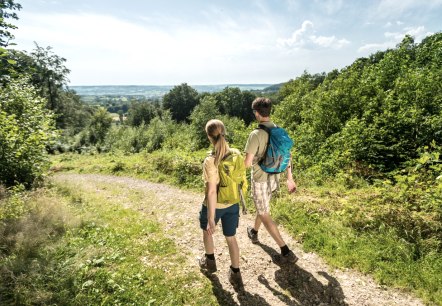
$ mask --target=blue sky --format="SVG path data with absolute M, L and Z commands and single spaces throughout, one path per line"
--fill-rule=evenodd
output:
M 71 71 L 69 77 L 71 85 L 177 85 L 185 82 L 191 85 L 218 84 L 248 84 L 259 83 L 274 84 L 298 77 L 305 70 L 311 73 L 328 72 L 334 69 L 342 69 L 358 58 L 367 56 L 377 51 L 395 47 L 406 34 L 411 34 L 418 43 L 426 36 L 442 30 L 442 0 L 284 0 L 278 1 L 254 0 L 189 0 L 185 1 L 159 0 L 132 1 L 64 0 L 15 0 L 24 7 L 18 13 L 20 19 L 12 22 L 20 28 L 14 31 L 16 49 L 30 51 L 35 47 L 34 42 L 43 47 L 52 46 L 54 53 L 67 59 L 66 65 Z

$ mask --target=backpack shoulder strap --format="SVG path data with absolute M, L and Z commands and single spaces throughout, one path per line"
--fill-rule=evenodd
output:
M 222 157 L 221 161 L 225 160 L 226 159 L 231 155 L 232 155 L 232 151 L 230 150 Z
M 266 126 L 262 124 L 259 124 L 257 128 L 257 129 L 261 129 L 265 131 L 269 134 L 270 134 L 270 128 L 269 128 Z

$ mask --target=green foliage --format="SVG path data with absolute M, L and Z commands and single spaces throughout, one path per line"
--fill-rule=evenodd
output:
M 16 26 L 8 22 L 7 19 L 13 19 L 17 20 L 18 18 L 17 14 L 12 11 L 21 9 L 21 4 L 16 3 L 12 0 L 1 0 L 0 3 L 0 84 L 8 80 L 13 68 L 16 63 L 14 59 L 10 55 L 10 51 L 6 49 L 10 43 L 10 41 L 14 39 L 14 35 L 9 31 L 17 28 Z
M 442 86 L 442 76 L 440 72 L 440 59 L 436 56 L 442 52 L 442 34 L 438 33 L 427 38 L 420 44 L 414 44 L 413 39 L 408 36 L 395 49 L 377 53 L 367 58 L 362 58 L 340 71 L 334 71 L 326 75 L 313 76 L 305 74 L 299 78 L 284 85 L 281 89 L 280 96 L 284 98 L 275 111 L 274 119 L 290 130 L 295 139 L 298 166 L 304 169 L 320 169 L 321 176 L 334 176 L 343 169 L 351 170 L 357 175 L 372 179 L 384 175 L 390 171 L 401 168 L 403 163 L 416 157 L 418 149 L 428 145 L 434 140 L 437 144 L 442 142 Z
M 173 183 L 190 188 L 194 188 L 202 190 L 204 186 L 201 178 L 202 168 L 202 163 L 207 153 L 203 151 L 199 151 L 190 153 L 179 151 L 173 151 L 169 152 L 165 151 L 156 151 L 146 157 L 151 162 L 155 169 L 157 171 L 167 175 L 173 178 Z
M 61 107 L 60 94 L 63 90 L 63 86 L 67 84 L 68 81 L 67 76 L 70 71 L 64 64 L 67 60 L 55 54 L 50 46 L 44 48 L 36 44 L 35 49 L 30 54 L 32 61 L 32 82 L 36 88 L 40 90 L 40 95 L 46 98 L 48 102 L 47 107 L 51 110 L 58 114 L 61 114 L 60 107 Z
M 37 45 L 36 48 L 30 55 L 24 52 L 16 50 L 8 50 L 6 58 L 14 63 L 0 68 L 0 72 L 3 76 L 2 79 L 5 84 L 13 79 L 28 77 L 29 83 L 33 85 L 40 96 L 46 98 L 47 102 L 46 107 L 55 113 L 56 127 L 60 129 L 66 130 L 68 134 L 74 134 L 86 127 L 92 112 L 91 108 L 84 104 L 74 92 L 65 88 L 69 71 L 64 65 L 66 60 L 53 53 L 51 47 L 43 48 Z
M 125 186 L 105 185 L 95 185 L 91 188 L 67 181 L 62 183 L 55 182 L 55 188 L 43 190 L 33 194 L 24 195 L 22 200 L 29 209 L 20 219 L 4 222 L 0 221 L 0 305 L 54 305 L 65 304 L 76 305 L 117 304 L 132 305 L 169 304 L 214 303 L 215 297 L 211 301 L 209 283 L 205 278 L 194 272 L 181 269 L 186 262 L 183 255 L 179 253 L 173 240 L 165 236 L 164 231 L 153 215 L 142 214 L 137 209 L 128 209 L 115 202 L 115 196 L 125 192 Z M 151 197 L 138 196 L 130 198 L 126 204 L 138 207 L 154 201 Z M 199 284 L 194 288 L 181 289 L 190 284 Z M 102 194 L 96 193 L 98 187 Z
M 198 96 L 198 92 L 190 86 L 185 83 L 176 86 L 168 93 L 164 95 L 163 100 L 163 108 L 170 111 L 173 119 L 178 122 L 187 122 L 188 118 L 192 111 L 199 101 Z
M 90 144 L 99 144 L 103 142 L 109 129 L 110 129 L 112 123 L 112 119 L 107 111 L 103 108 L 98 108 L 92 116 L 89 125 L 87 129 L 89 139 L 88 140 Z
M 163 147 L 164 150 L 177 150 L 186 152 L 190 152 L 195 149 L 194 143 L 193 132 L 194 131 L 192 126 L 188 124 L 183 123 L 173 124 L 171 130 L 171 134 L 164 140 Z
M 8 30 L 17 28 L 16 26 L 7 22 L 7 19 L 11 18 L 17 20 L 18 18 L 17 14 L 12 11 L 19 10 L 23 7 L 21 5 L 12 0 L 1 0 L 0 3 L 0 47 L 7 47 L 10 40 L 14 39 L 13 34 Z
M 242 119 L 247 125 L 255 119 L 252 111 L 251 110 L 252 101 L 256 98 L 255 94 L 248 91 L 242 92 L 239 88 L 235 87 L 226 87 L 224 90 L 218 93 L 214 94 L 215 100 L 216 98 L 218 108 L 222 114 L 226 115 L 230 117 L 236 117 Z
M 0 208 L 0 223 L 10 220 L 15 220 L 23 216 L 26 211 L 27 213 L 27 208 L 25 204 L 23 193 L 25 189 L 23 185 L 17 185 L 10 188 L 5 194 L 5 198 Z M 0 196 L 0 202 L 2 199 L 1 194 Z
M 248 138 L 249 133 L 245 126 L 245 124 L 243 120 L 236 117 L 231 117 L 224 115 L 218 118 L 223 122 L 225 126 L 227 131 L 226 140 L 228 141 L 229 145 L 243 151 L 246 142 Z
M 93 109 L 89 107 L 81 101 L 79 96 L 75 94 L 75 92 L 69 90 L 65 90 L 59 93 L 59 99 L 60 102 L 56 110 L 56 117 L 57 127 L 64 130 L 68 134 L 73 135 L 79 132 L 86 127 L 89 123 L 91 119 L 93 113 Z
M 167 139 L 175 132 L 177 128 L 177 124 L 172 120 L 171 113 L 168 111 L 164 111 L 161 115 L 154 118 L 148 127 L 147 132 L 147 136 L 149 140 L 145 148 L 147 152 L 151 152 L 156 150 L 160 150 L 162 148 L 165 141 Z
M 148 125 L 154 117 L 156 117 L 158 113 L 158 109 L 151 103 L 147 101 L 142 102 L 133 102 L 128 110 L 127 120 L 126 123 L 131 126 L 139 126 L 144 123 L 144 125 Z
M 207 136 L 205 130 L 205 126 L 208 121 L 212 119 L 216 118 L 220 116 L 220 112 L 217 106 L 217 102 L 214 97 L 210 96 L 205 96 L 201 101 L 195 108 L 190 116 L 193 138 L 194 136 L 194 142 L 197 149 L 200 149 L 208 146 L 208 141 Z
M 435 247 L 436 241 L 427 241 L 424 248 L 414 242 L 404 238 L 404 232 L 401 232 L 401 225 L 410 225 L 419 220 L 414 214 L 404 214 L 405 210 L 387 200 L 382 203 L 385 193 L 380 190 L 375 194 L 371 188 L 362 189 L 357 191 L 338 191 L 330 185 L 322 189 L 302 190 L 297 199 L 279 198 L 272 209 L 272 215 L 301 242 L 305 250 L 317 252 L 331 264 L 337 267 L 343 267 L 354 268 L 365 273 L 371 273 L 379 283 L 384 285 L 410 289 L 419 295 L 430 304 L 439 304 L 442 300 L 440 289 L 440 276 L 442 272 L 442 259 L 440 251 Z M 413 235 L 413 229 L 409 227 L 407 235 Z M 360 223 L 356 226 L 357 219 Z
M 127 153 L 137 153 L 146 150 L 148 153 L 162 148 L 166 139 L 170 139 L 174 132 L 180 130 L 176 127 L 180 126 L 171 119 L 170 111 L 165 111 L 159 116 L 154 117 L 147 126 L 143 123 L 139 126 L 134 127 L 125 125 L 115 125 L 110 128 L 106 134 L 104 145 L 104 149 L 108 151 L 115 151 L 120 150 Z
M 8 186 L 12 186 L 18 184 L 23 184 L 27 187 L 31 187 L 34 183 L 43 177 L 49 165 L 45 149 L 55 138 L 53 114 L 45 109 L 45 100 L 37 96 L 35 89 L 29 85 L 26 79 L 12 81 L 4 87 L 0 87 L 0 183 Z

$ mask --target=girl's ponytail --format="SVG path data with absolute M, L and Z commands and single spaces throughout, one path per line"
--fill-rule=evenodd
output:
M 211 142 L 214 146 L 215 161 L 215 165 L 218 166 L 221 160 L 229 151 L 229 147 L 227 142 L 225 138 L 226 132 L 225 126 L 221 120 L 213 119 L 208 121 L 206 125 L 205 130 Z

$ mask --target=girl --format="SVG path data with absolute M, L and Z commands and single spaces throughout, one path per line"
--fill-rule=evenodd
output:
M 215 232 L 217 222 L 221 219 L 223 233 L 226 239 L 228 245 L 231 262 L 228 276 L 231 284 L 237 289 L 241 289 L 243 284 L 239 266 L 239 248 L 235 236 L 239 221 L 239 203 L 231 204 L 225 204 L 217 203 L 217 186 L 220 180 L 218 170 L 218 166 L 221 160 L 233 151 L 240 154 L 238 150 L 231 149 L 225 139 L 226 131 L 224 124 L 220 120 L 212 119 L 207 122 L 205 130 L 209 140 L 213 146 L 213 150 L 211 154 L 205 158 L 203 165 L 203 177 L 205 184 L 205 198 L 201 208 L 199 220 L 201 229 L 203 230 L 203 239 L 205 250 L 205 254 L 199 261 L 199 265 L 202 270 L 213 274 L 217 269 L 214 254 L 214 248 L 213 235 Z

